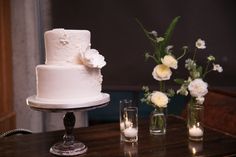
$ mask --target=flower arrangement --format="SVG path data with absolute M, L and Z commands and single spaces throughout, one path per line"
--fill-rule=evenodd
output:
M 202 65 L 198 64 L 196 57 L 198 53 L 197 50 L 206 49 L 205 41 L 201 39 L 198 39 L 195 43 L 195 50 L 193 54 L 192 58 L 187 58 L 185 61 L 185 67 L 188 71 L 188 75 L 187 79 L 175 79 L 175 83 L 176 82 L 181 85 L 180 89 L 177 90 L 177 93 L 186 96 L 190 96 L 190 100 L 188 104 L 187 111 L 187 119 L 188 133 L 188 137 L 190 140 L 197 141 L 202 141 L 203 139 L 204 129 L 203 125 L 204 119 L 204 109 L 203 104 L 205 100 L 205 96 L 208 92 L 208 84 L 205 80 L 207 74 L 213 71 L 216 71 L 220 73 L 224 70 L 223 69 L 219 64 L 215 64 L 215 58 L 213 55 L 209 55 L 206 59 L 206 65 L 203 67 Z M 209 66 L 212 65 L 211 67 Z
M 159 90 L 153 91 L 151 92 L 147 86 L 143 86 L 144 94 L 144 98 L 141 99 L 141 101 L 154 106 L 155 110 L 151 113 L 150 120 L 150 125 L 149 130 L 152 135 L 156 135 L 165 134 L 165 129 L 166 125 L 165 116 L 163 116 L 163 109 L 166 108 L 169 102 L 169 98 L 173 96 L 177 93 L 181 95 L 188 96 L 190 95 L 190 99 L 188 117 L 189 139 L 198 140 L 202 140 L 203 132 L 202 121 L 202 105 L 205 99 L 204 97 L 208 92 L 208 84 L 204 81 L 207 74 L 212 71 L 216 71 L 221 73 L 223 69 L 220 65 L 215 63 L 216 58 L 212 55 L 209 55 L 206 59 L 206 63 L 205 67 L 199 65 L 196 58 L 198 53 L 197 50 L 206 49 L 205 41 L 201 39 L 198 39 L 195 44 L 195 50 L 192 57 L 185 60 L 185 67 L 188 71 L 189 76 L 185 79 L 174 79 L 174 81 L 180 85 L 180 89 L 176 92 L 172 89 L 165 89 L 165 85 L 166 81 L 171 79 L 172 74 L 172 70 L 176 70 L 178 67 L 178 63 L 181 58 L 185 56 L 185 55 L 188 50 L 188 46 L 183 46 L 183 53 L 177 59 L 173 52 L 173 46 L 169 44 L 172 34 L 177 23 L 180 17 L 178 16 L 173 19 L 166 31 L 163 37 L 158 35 L 156 31 L 147 31 L 141 23 L 137 20 L 140 26 L 153 47 L 153 53 L 145 52 L 145 60 L 152 59 L 156 64 L 152 73 L 153 78 L 158 81 L 159 85 Z M 196 104 L 201 105 L 201 106 L 196 106 Z M 211 63 L 212 67 L 210 68 Z
M 150 93 L 149 87 L 145 86 L 143 87 L 144 93 L 144 98 L 141 99 L 141 101 L 154 106 L 154 107 L 165 108 L 166 108 L 169 101 L 169 97 L 172 97 L 175 93 L 173 89 L 169 89 L 167 90 L 165 89 L 165 85 L 166 81 L 170 79 L 172 74 L 172 69 L 176 70 L 178 67 L 178 60 L 183 57 L 186 52 L 186 47 L 183 47 L 183 54 L 177 58 L 175 56 L 173 52 L 173 45 L 169 45 L 170 40 L 172 36 L 174 29 L 180 17 L 179 16 L 174 18 L 168 27 L 164 35 L 165 36 L 158 36 L 158 35 L 156 31 L 147 31 L 141 23 L 137 20 L 138 23 L 144 32 L 146 37 L 148 38 L 153 48 L 153 53 L 147 52 L 145 54 L 145 58 L 146 60 L 151 59 L 156 63 L 156 65 L 153 70 L 152 74 L 153 78 L 159 82 L 159 90 L 151 92 Z
M 209 55 L 206 59 L 206 66 L 204 67 L 198 64 L 196 59 L 197 51 L 198 50 L 202 49 L 206 49 L 205 41 L 201 39 L 198 39 L 195 44 L 195 50 L 193 54 L 192 58 L 187 58 L 185 61 L 185 68 L 188 70 L 189 74 L 188 78 L 186 80 L 182 79 L 175 79 L 175 82 L 181 85 L 180 89 L 176 92 L 182 95 L 186 96 L 190 94 L 191 98 L 190 102 L 191 102 L 199 104 L 203 104 L 205 99 L 204 97 L 208 92 L 208 83 L 204 81 L 204 80 L 209 72 L 216 71 L 220 73 L 224 70 L 223 69 L 220 65 L 215 63 L 216 58 L 212 55 Z M 212 68 L 209 68 L 210 64 L 212 64 Z

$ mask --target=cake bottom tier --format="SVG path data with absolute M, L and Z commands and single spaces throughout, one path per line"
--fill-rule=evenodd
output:
M 74 100 L 72 99 L 79 100 L 84 100 L 95 99 L 101 96 L 101 89 L 102 77 L 100 69 L 88 68 L 82 65 L 70 65 L 65 66 L 57 65 L 38 65 L 36 68 L 36 77 L 37 89 L 36 98 L 43 100 L 61 101 Z

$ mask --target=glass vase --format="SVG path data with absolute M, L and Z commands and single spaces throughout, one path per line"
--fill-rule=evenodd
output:
M 194 101 L 190 101 L 190 103 L 188 105 L 187 125 L 188 129 L 188 136 L 189 140 L 196 141 L 202 141 L 203 139 L 204 129 L 203 125 L 204 111 L 204 106 L 202 104 L 198 104 Z
M 166 108 L 159 108 L 157 107 L 151 112 L 150 117 L 150 121 L 149 130 L 151 135 L 164 135 L 166 132 Z

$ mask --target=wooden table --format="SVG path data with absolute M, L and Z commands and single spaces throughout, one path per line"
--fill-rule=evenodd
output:
M 186 121 L 174 116 L 169 116 L 167 120 L 167 134 L 164 136 L 150 136 L 148 128 L 148 121 L 142 120 L 139 121 L 139 139 L 137 144 L 132 144 L 120 143 L 120 138 L 119 123 L 113 123 L 93 126 L 86 128 L 75 129 L 75 135 L 77 139 L 85 144 L 88 148 L 87 153 L 80 156 L 87 157 L 124 157 L 122 156 L 132 157 L 136 156 L 141 157 L 178 157 L 205 156 L 209 157 L 214 156 L 220 157 L 225 156 L 236 156 L 236 137 L 221 133 L 208 128 L 205 129 L 204 142 L 190 142 L 187 137 Z M 64 133 L 64 131 L 53 131 L 55 132 L 50 132 L 27 135 L 7 137 L 0 139 L 0 157 L 50 157 L 55 155 L 50 154 L 49 150 L 52 145 L 61 140 Z

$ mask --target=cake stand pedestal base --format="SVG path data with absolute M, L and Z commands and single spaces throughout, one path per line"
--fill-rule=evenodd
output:
M 86 153 L 87 149 L 87 148 L 83 143 L 75 141 L 73 144 L 69 145 L 65 145 L 64 142 L 57 143 L 53 145 L 50 149 L 50 153 L 61 156 L 72 156 L 79 155 L 85 153 Z
M 99 99 L 87 101 L 86 102 L 77 100 L 79 101 L 78 102 L 74 101 L 72 102 L 68 102 L 46 101 L 38 100 L 35 95 L 33 96 L 28 97 L 26 100 L 27 103 L 32 109 L 41 111 L 58 112 L 62 112 L 66 111 L 65 115 L 64 116 L 63 121 L 65 129 L 65 133 L 63 137 L 63 141 L 55 144 L 50 148 L 50 153 L 60 156 L 73 156 L 82 154 L 86 153 L 86 152 L 88 148 L 81 142 L 75 140 L 75 137 L 73 133 L 74 128 L 76 119 L 74 113 L 72 112 L 77 111 L 87 111 L 98 108 L 104 107 L 109 104 L 110 98 L 109 94 L 103 93 L 102 92 L 102 96 Z
M 75 123 L 75 117 L 73 112 L 66 112 L 66 113 L 63 119 L 64 124 L 65 128 L 65 133 L 63 137 L 63 141 L 55 144 L 50 148 L 50 152 L 53 154 L 61 156 L 73 156 L 82 154 L 86 152 L 87 151 L 87 147 L 81 142 L 75 141 L 75 138 L 73 134 L 73 131 Z

